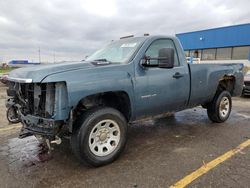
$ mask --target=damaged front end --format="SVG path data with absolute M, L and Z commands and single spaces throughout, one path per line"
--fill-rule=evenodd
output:
M 55 140 L 62 129 L 68 122 L 69 116 L 68 99 L 66 83 L 64 82 L 42 83 L 31 83 L 20 82 L 17 80 L 10 79 L 8 84 L 9 88 L 8 87 L 7 93 L 9 97 L 13 98 L 13 100 L 7 100 L 7 106 L 9 101 L 15 101 L 15 105 L 18 109 L 21 121 L 23 125 L 19 137 L 22 138 L 32 135 L 50 140 Z

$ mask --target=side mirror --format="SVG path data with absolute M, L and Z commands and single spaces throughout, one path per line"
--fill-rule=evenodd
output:
M 173 68 L 174 66 L 174 49 L 172 48 L 163 48 L 159 50 L 158 55 L 158 67 L 161 68 Z
M 152 60 L 154 59 L 149 56 L 143 56 L 145 57 L 140 60 L 140 65 L 145 68 L 146 67 L 158 67 L 158 65 L 152 65 L 150 64 L 150 60 Z

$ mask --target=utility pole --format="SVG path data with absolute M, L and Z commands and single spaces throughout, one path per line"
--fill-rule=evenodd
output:
M 41 59 L 40 50 L 40 46 L 38 51 L 39 55 L 39 63 L 41 63 Z
M 54 64 L 55 62 L 55 49 L 53 54 Z

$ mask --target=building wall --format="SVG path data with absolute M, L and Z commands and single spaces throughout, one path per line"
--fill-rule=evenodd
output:
M 186 50 L 195 50 L 200 49 L 215 48 L 219 48 L 237 46 L 249 46 L 250 44 L 250 23 L 246 24 L 239 25 L 224 27 L 211 29 L 192 32 L 176 34 L 176 35 L 179 39 L 185 51 Z
M 38 65 L 41 63 L 30 62 L 27 60 L 13 60 L 9 62 L 8 65 L 8 66 L 13 67 L 24 67 L 34 65 Z
M 200 58 L 203 61 L 215 61 L 222 62 L 231 60 L 235 62 L 237 60 L 243 60 L 247 65 L 250 58 L 250 23 L 246 24 L 224 27 L 211 29 L 199 31 L 185 33 L 181 33 L 176 35 L 179 39 L 186 53 L 186 56 L 191 56 L 196 58 Z

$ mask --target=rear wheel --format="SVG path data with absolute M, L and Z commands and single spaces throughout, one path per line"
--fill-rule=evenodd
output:
M 77 158 L 82 162 L 88 165 L 93 166 L 100 166 L 105 165 L 114 161 L 118 157 L 125 147 L 127 131 L 127 123 L 124 117 L 120 112 L 115 109 L 106 107 L 101 107 L 89 111 L 82 115 L 80 119 L 75 125 L 77 128 L 73 132 L 71 139 L 71 143 L 72 149 Z
M 207 106 L 207 113 L 210 120 L 214 122 L 221 123 L 227 120 L 231 112 L 232 104 L 231 96 L 229 92 L 227 91 L 223 91 L 221 92 L 216 94 L 212 102 L 210 102 Z

